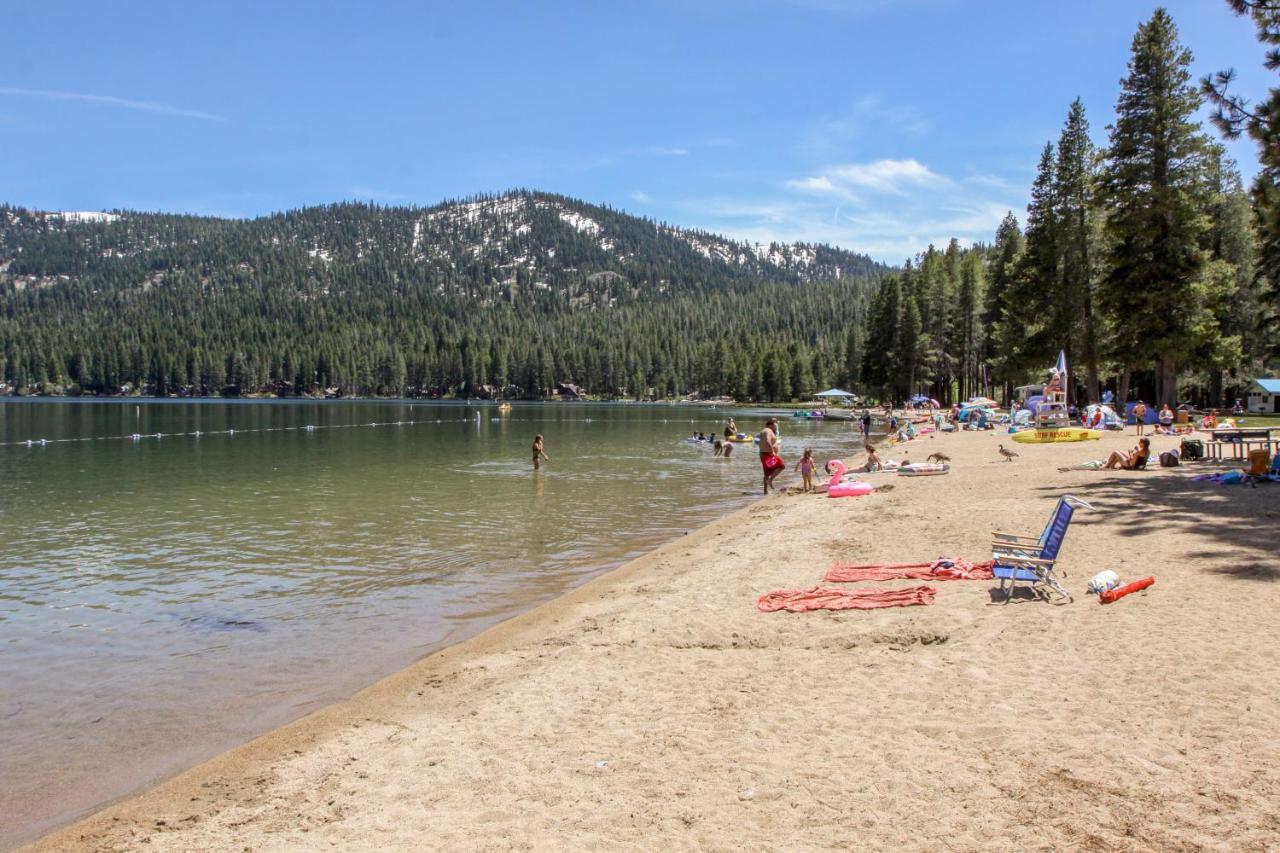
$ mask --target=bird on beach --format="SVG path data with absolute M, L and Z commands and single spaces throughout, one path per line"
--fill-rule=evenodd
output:
M 1006 461 L 1010 462 L 1019 455 L 1019 454 L 1011 450 L 1006 449 L 1001 443 L 998 447 L 999 453 L 1004 457 Z

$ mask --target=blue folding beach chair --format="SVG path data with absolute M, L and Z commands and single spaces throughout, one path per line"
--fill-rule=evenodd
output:
M 1093 510 L 1088 503 L 1068 494 L 1060 498 L 1050 519 L 1040 536 L 1035 538 L 1000 532 L 993 533 L 993 574 L 1000 582 L 1000 590 L 1005 592 L 1005 604 L 1011 599 L 1015 585 L 1020 581 L 1031 584 L 1033 590 L 1049 601 L 1051 591 L 1069 602 L 1074 599 L 1062 586 L 1058 579 L 1055 567 L 1057 557 L 1076 507 Z

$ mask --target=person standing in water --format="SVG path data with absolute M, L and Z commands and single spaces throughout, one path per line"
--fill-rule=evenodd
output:
M 536 471 L 540 468 L 540 460 L 549 461 L 549 457 L 545 452 L 543 435 L 537 434 L 532 446 L 532 456 L 533 466 Z
M 768 494 L 773 480 L 785 469 L 785 464 L 777 452 L 778 448 L 777 429 L 778 421 L 775 417 L 769 419 L 759 436 L 759 451 L 763 474 L 763 493 Z
M 737 437 L 737 428 L 734 420 L 731 416 L 727 421 L 724 430 L 724 437 L 727 442 Z

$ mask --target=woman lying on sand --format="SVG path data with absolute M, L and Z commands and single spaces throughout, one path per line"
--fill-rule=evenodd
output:
M 1110 455 L 1104 467 L 1108 469 L 1118 469 L 1133 470 L 1144 467 L 1150 455 L 1149 438 L 1139 438 L 1139 444 L 1129 454 L 1114 450 Z

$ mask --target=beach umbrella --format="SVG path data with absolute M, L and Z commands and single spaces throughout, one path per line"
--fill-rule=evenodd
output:
M 1060 350 L 1055 368 L 1061 377 L 1062 387 L 1065 390 L 1067 386 L 1068 374 L 1068 370 L 1067 361 L 1064 350 Z

